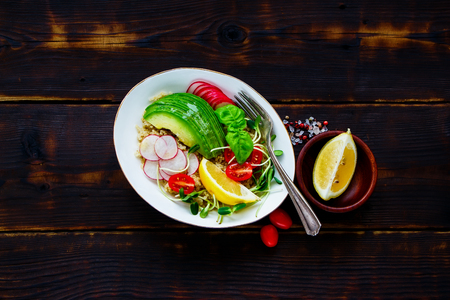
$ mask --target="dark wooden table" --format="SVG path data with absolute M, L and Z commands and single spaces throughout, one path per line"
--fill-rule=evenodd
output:
M 444 1 L 221 1 L 96 1 L 50 1 L 1 1 L 0 10 L 0 298 L 42 299 L 135 298 L 200 298 L 204 299 L 327 298 L 408 298 L 449 299 L 450 292 L 450 1 Z M 114 118 L 121 101 L 131 87 L 151 74 L 177 67 L 200 67 L 227 73 L 248 83 L 272 103 L 279 115 L 303 119 L 311 116 L 328 121 L 331 129 L 344 130 L 349 127 L 372 149 L 378 164 L 378 183 L 368 202 L 354 212 L 334 215 L 314 208 L 323 225 L 318 237 L 307 236 L 296 216 L 292 228 L 281 232 L 276 248 L 265 248 L 259 237 L 260 227 L 269 223 L 268 219 L 237 228 L 218 230 L 198 228 L 177 222 L 156 211 L 136 194 L 123 175 L 116 158 L 112 137 Z M 287 198 L 282 207 L 295 217 L 295 209 Z M 301 147 L 295 146 L 295 155 L 299 154 Z

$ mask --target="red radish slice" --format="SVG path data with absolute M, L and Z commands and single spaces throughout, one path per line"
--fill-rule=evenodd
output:
M 167 174 L 169 175 L 173 175 L 178 173 L 186 167 L 187 161 L 186 155 L 184 154 L 182 150 L 178 149 L 177 153 L 175 157 L 169 160 L 160 160 L 159 163 L 160 168 Z
M 154 161 L 146 160 L 144 163 L 143 170 L 147 177 L 154 180 L 158 179 L 158 177 L 161 178 L 161 176 L 158 176 L 158 161 Z
M 213 106 L 213 108 L 214 110 L 220 107 L 228 105 L 234 105 L 236 104 L 232 101 L 222 101 Z
M 233 101 L 227 98 L 221 97 L 220 98 L 218 97 L 209 103 L 214 110 L 222 106 L 229 105 L 235 105 Z
M 201 87 L 203 88 L 199 88 L 195 93 L 195 95 L 196 95 L 206 100 L 206 99 L 203 97 L 207 94 L 211 92 L 211 91 L 210 87 Z
M 204 99 L 208 102 L 212 102 L 211 101 L 220 97 L 220 94 L 216 91 L 212 90 L 208 90 L 208 91 L 202 93 L 200 97 Z
M 194 93 L 194 91 L 200 86 L 204 84 L 204 82 L 200 81 L 196 81 L 192 83 L 188 88 L 186 92 L 189 93 L 195 94 Z
M 155 142 L 155 154 L 160 158 L 164 155 L 167 150 L 167 144 L 165 140 L 160 138 Z
M 209 92 L 210 93 L 216 94 L 216 96 L 224 95 L 223 94 L 223 92 L 219 89 L 215 87 L 211 86 L 212 87 L 209 87 L 205 90 L 201 90 L 201 93 L 199 90 L 199 94 L 205 95 L 206 94 Z
M 172 175 L 167 174 L 167 173 L 160 169 L 159 172 L 160 178 L 164 179 L 164 180 L 168 181 Z
M 192 153 L 190 154 L 189 155 L 189 166 L 187 170 L 187 175 L 191 175 L 198 171 L 199 165 L 199 161 L 197 156 L 193 153 Z M 188 153 L 187 150 L 186 152 L 185 150 L 184 153 L 187 157 Z
M 149 135 L 143 139 L 141 143 L 139 148 L 141 156 L 146 159 L 152 161 L 156 161 L 160 158 L 156 155 L 155 150 L 155 144 L 157 139 L 158 141 L 159 137 L 160 136 L 154 135 Z
M 218 87 L 203 81 L 199 80 L 194 82 L 188 87 L 187 92 L 195 95 L 200 97 L 206 101 L 214 110 L 219 107 L 231 104 L 232 106 L 236 104 L 228 97 Z
M 201 84 L 197 86 L 193 92 L 193 93 L 197 95 L 201 92 L 200 91 L 206 88 L 210 88 L 212 86 L 209 84 L 205 83 L 201 83 Z
M 169 135 L 164 135 L 159 138 L 155 143 L 155 152 L 156 154 L 160 159 L 167 160 L 174 158 L 177 154 L 178 148 L 177 143 L 174 137 Z

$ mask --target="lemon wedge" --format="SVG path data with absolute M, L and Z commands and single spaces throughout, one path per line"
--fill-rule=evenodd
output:
M 200 180 L 209 193 L 215 195 L 216 199 L 225 204 L 232 206 L 241 203 L 252 203 L 261 199 L 243 185 L 227 177 L 228 176 L 213 163 L 207 159 L 203 158 L 200 164 L 199 169 Z
M 355 144 L 351 134 L 350 129 L 347 132 L 340 134 L 329 141 L 323 146 L 316 159 L 313 170 L 313 184 L 316 191 L 322 199 L 327 200 L 340 196 L 347 188 L 351 181 L 356 167 L 357 157 L 357 152 Z

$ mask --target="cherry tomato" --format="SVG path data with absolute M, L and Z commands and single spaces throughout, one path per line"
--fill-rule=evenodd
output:
M 238 163 L 234 163 L 229 165 L 226 169 L 226 175 L 231 179 L 237 181 L 243 181 L 247 179 L 251 178 L 253 172 L 250 163 L 246 162 L 245 161 L 242 165 Z
M 272 212 L 269 216 L 269 218 L 272 224 L 277 227 L 281 229 L 289 229 L 292 225 L 292 220 L 288 213 L 284 210 L 280 208 L 278 208 Z
M 260 147 L 255 147 L 248 159 L 245 161 L 251 164 L 260 164 L 262 160 L 263 156 L 263 152 L 259 151 Z M 228 164 L 232 160 L 235 155 L 230 148 L 226 148 L 224 151 L 224 157 Z
M 230 148 L 226 148 L 224 151 L 224 158 L 228 164 L 229 162 L 230 164 L 230 162 L 235 156 L 233 152 Z
M 263 242 L 267 247 L 273 247 L 277 245 L 278 241 L 278 232 L 275 226 L 274 226 L 270 224 L 268 225 L 266 225 L 261 228 L 260 235 Z
M 169 179 L 168 183 L 170 188 L 176 192 L 179 192 L 180 188 L 183 188 L 183 191 L 186 195 L 194 191 L 195 186 L 195 182 L 194 179 L 189 176 L 185 174 L 180 173 L 178 174 L 172 175 Z
M 253 165 L 256 165 L 261 163 L 263 156 L 263 152 L 260 151 L 261 148 L 259 147 L 255 147 L 250 156 L 246 161 Z

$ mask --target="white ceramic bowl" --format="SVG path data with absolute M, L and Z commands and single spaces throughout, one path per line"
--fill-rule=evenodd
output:
M 260 203 L 244 209 L 224 218 L 222 224 L 216 222 L 218 216 L 217 211 L 210 212 L 207 218 L 203 219 L 198 215 L 191 215 L 188 204 L 181 202 L 173 202 L 162 195 L 155 181 L 150 180 L 143 172 L 140 161 L 135 155 L 138 145 L 136 125 L 142 126 L 141 118 L 146 107 L 150 104 L 149 99 L 163 92 L 170 93 L 185 92 L 190 84 L 196 80 L 205 80 L 218 86 L 231 100 L 238 91 L 243 90 L 257 101 L 269 112 L 275 124 L 273 133 L 277 136 L 273 144 L 273 148 L 285 152 L 278 158 L 288 174 L 293 180 L 295 172 L 295 158 L 293 148 L 285 128 L 279 116 L 269 103 L 251 87 L 242 81 L 226 74 L 204 69 L 190 68 L 178 68 L 158 73 L 145 79 L 132 88 L 124 98 L 117 112 L 114 127 L 114 145 L 119 163 L 128 181 L 138 194 L 154 208 L 169 217 L 184 223 L 207 228 L 224 228 L 238 226 L 254 222 L 268 215 L 282 203 L 288 194 L 284 185 L 272 184 L 273 189 L 256 216 L 256 212 L 259 207 Z

